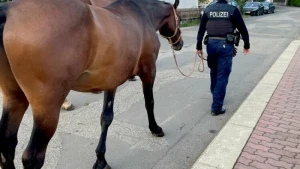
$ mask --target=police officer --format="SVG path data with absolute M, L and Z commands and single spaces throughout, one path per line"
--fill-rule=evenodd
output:
M 211 109 L 211 114 L 214 116 L 221 114 L 224 114 L 226 110 L 223 106 L 223 102 L 225 97 L 226 89 L 228 82 L 229 76 L 231 72 L 232 64 L 232 59 L 234 55 L 235 50 L 234 45 L 234 32 L 237 28 L 241 34 L 244 42 L 244 54 L 247 55 L 250 51 L 250 47 L 248 31 L 242 18 L 240 11 L 234 6 L 228 5 L 226 0 L 218 0 L 217 3 L 210 5 L 205 9 L 201 22 L 198 33 L 197 40 L 197 51 L 199 55 L 203 55 L 202 46 L 202 41 L 206 30 L 207 31 L 207 35 L 204 42 L 207 46 L 207 54 L 208 52 L 207 60 L 208 66 L 210 69 L 211 84 L 210 89 L 213 96 L 213 101 Z

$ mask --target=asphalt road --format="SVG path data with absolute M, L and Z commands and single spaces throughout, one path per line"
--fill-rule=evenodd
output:
M 171 49 L 166 40 L 161 38 L 162 45 L 157 63 L 157 76 L 154 89 L 155 103 L 155 113 L 158 124 L 162 127 L 166 136 L 162 138 L 154 138 L 148 130 L 148 121 L 142 91 L 141 81 L 127 82 L 118 88 L 115 103 L 115 116 L 114 121 L 109 129 L 106 158 L 113 169 L 189 169 L 214 137 L 256 85 L 290 42 L 300 36 L 300 8 L 279 7 L 277 13 L 254 17 L 247 17 L 245 21 L 250 33 L 251 54 L 247 56 L 242 55 L 243 41 L 239 48 L 238 54 L 235 58 L 226 97 L 225 104 L 227 111 L 225 115 L 214 117 L 210 116 L 211 96 L 209 89 L 209 70 L 207 66 L 204 73 L 196 72 L 191 77 L 186 78 L 179 74 L 174 62 Z M 95 151 L 101 129 L 99 124 L 103 98 L 103 94 L 87 94 L 71 92 L 67 98 L 75 104 L 76 109 L 70 112 L 62 111 L 58 129 L 48 148 L 46 162 L 44 168 L 49 169 L 91 169 L 96 159 Z M 176 53 L 180 67 L 187 73 L 192 69 L 198 26 L 182 29 L 185 46 L 181 51 Z M 21 155 L 27 145 L 32 126 L 31 110 L 29 109 L 25 115 L 19 133 L 19 142 L 15 161 L 17 169 L 21 168 Z

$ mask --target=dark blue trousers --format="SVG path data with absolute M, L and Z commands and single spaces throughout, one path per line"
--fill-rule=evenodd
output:
M 207 60 L 208 66 L 210 69 L 211 84 L 210 89 L 213 96 L 212 111 L 216 112 L 221 110 L 224 100 L 226 92 L 226 89 L 231 71 L 232 67 L 232 62 L 234 46 L 233 44 L 229 44 L 224 41 L 226 40 L 223 40 L 209 39 L 207 45 L 207 51 L 208 55 Z

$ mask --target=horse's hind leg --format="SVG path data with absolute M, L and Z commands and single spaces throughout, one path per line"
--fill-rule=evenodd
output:
M 15 150 L 17 143 L 17 135 L 20 124 L 24 114 L 29 104 L 23 92 L 20 88 L 15 79 L 13 75 L 5 54 L 3 48 L 0 48 L 0 87 L 2 95 L 3 101 L 3 106 L 2 115 L 0 123 L 0 168 L 5 169 L 14 169 L 14 162 L 13 164 L 15 154 Z
M 67 91 L 62 90 L 58 88 L 48 87 L 44 84 L 42 93 L 35 93 L 31 91 L 27 94 L 31 97 L 28 97 L 30 103 L 32 107 L 33 121 L 34 119 L 33 127 L 30 140 L 24 153 L 23 152 L 22 160 L 24 169 L 40 169 L 44 164 L 45 156 L 47 147 L 50 140 L 54 134 L 56 130 L 59 118 L 60 108 L 67 94 Z
M 110 169 L 110 168 L 105 159 L 106 145 L 106 141 L 108 129 L 110 125 L 112 122 L 114 114 L 113 111 L 114 100 L 116 89 L 108 91 L 105 91 L 104 95 L 103 112 L 102 110 L 101 121 L 101 134 L 100 138 L 99 143 L 96 150 L 97 158 L 97 160 L 93 168 L 94 169 Z
M 145 101 L 145 106 L 147 111 L 149 123 L 149 128 L 152 134 L 157 137 L 163 137 L 164 135 L 162 128 L 157 125 L 154 114 L 154 105 L 153 88 L 156 72 L 156 70 L 155 65 L 151 66 L 145 65 L 147 66 L 143 66 L 141 75 L 140 76 L 141 79 L 143 84 L 143 90 Z
M 3 108 L 2 115 L 0 123 L 0 165 L 3 169 L 12 169 L 14 168 L 14 164 L 13 162 L 15 154 L 15 149 L 18 141 L 17 140 L 17 134 L 19 127 L 20 124 L 23 117 L 24 113 L 28 107 L 28 102 L 24 94 L 21 90 L 17 91 L 8 91 L 8 89 L 2 89 L 3 91 Z

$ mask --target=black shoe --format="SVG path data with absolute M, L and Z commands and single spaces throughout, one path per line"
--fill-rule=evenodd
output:
M 134 77 L 136 76 L 133 76 L 129 78 L 128 81 L 136 81 L 138 80 Z
M 222 109 L 220 111 L 214 112 L 212 110 L 211 114 L 212 116 L 216 116 L 222 114 L 223 114 L 227 111 L 226 110 L 223 106 Z

